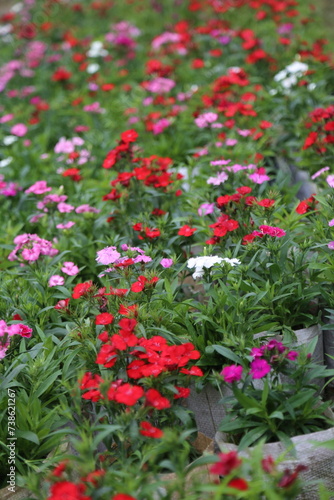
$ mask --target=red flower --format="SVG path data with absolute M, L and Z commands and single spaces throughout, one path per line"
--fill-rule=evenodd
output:
M 278 484 L 279 487 L 283 488 L 287 488 L 293 484 L 296 480 L 298 478 L 299 472 L 306 470 L 307 470 L 307 467 L 303 465 L 297 465 L 296 469 L 293 471 L 288 470 L 290 469 L 284 469 L 284 474 L 282 478 Z
M 64 461 L 60 463 L 55 467 L 51 473 L 52 476 L 55 477 L 61 477 L 66 468 L 68 462 L 66 461 Z
M 125 404 L 129 406 L 132 406 L 136 404 L 140 398 L 144 395 L 144 391 L 142 387 L 138 386 L 133 386 L 127 383 L 118 388 L 114 397 L 114 399 L 119 403 Z
M 190 226 L 186 225 L 185 225 L 179 229 L 178 234 L 179 235 L 183 236 L 188 237 L 192 236 L 197 230 L 196 228 L 191 228 Z
M 82 481 L 88 482 L 92 484 L 93 486 L 97 487 L 99 478 L 104 476 L 105 474 L 105 470 L 101 469 L 100 470 L 96 470 L 90 473 L 86 476 L 82 478 Z
M 135 142 L 138 137 L 138 133 L 134 130 L 132 129 L 126 131 L 121 134 L 121 140 L 126 143 L 128 143 Z
M 168 399 L 164 397 L 155 389 L 149 389 L 146 394 L 146 404 L 147 406 L 151 406 L 158 410 L 163 409 L 170 408 L 171 404 Z
M 159 237 L 161 234 L 160 230 L 156 228 L 150 228 L 146 227 L 145 230 L 145 235 L 149 238 L 153 239 Z
M 241 478 L 235 478 L 230 481 L 227 486 L 241 491 L 245 491 L 249 489 L 247 481 Z
M 302 148 L 303 150 L 307 149 L 313 145 L 317 140 L 318 136 L 317 132 L 311 132 L 306 139 Z
M 93 285 L 92 281 L 87 281 L 89 282 L 80 283 L 75 286 L 72 294 L 72 298 L 77 299 L 87 294 L 87 292 L 91 289 Z
M 141 292 L 144 288 L 146 283 L 138 281 L 131 285 L 131 291 L 137 293 Z
M 194 376 L 203 376 L 204 374 L 202 370 L 199 367 L 195 366 L 194 366 L 189 369 L 186 368 L 182 368 L 180 371 L 180 372 L 186 374 Z
M 269 208 L 275 204 L 275 200 L 269 199 L 264 199 L 262 200 L 256 201 L 257 205 L 261 206 L 265 208 Z
M 175 387 L 178 392 L 179 393 L 174 395 L 174 399 L 186 398 L 189 397 L 190 393 L 190 389 L 189 388 L 179 387 Z
M 64 481 L 55 483 L 51 487 L 50 494 L 47 500 L 91 500 L 91 497 L 83 495 L 85 489 L 85 485 L 77 485 L 71 482 L 67 481 Z
M 222 476 L 228 475 L 232 471 L 240 466 L 242 462 L 239 458 L 236 451 L 232 451 L 227 453 L 221 453 L 218 455 L 219 461 L 210 467 L 210 473 L 215 474 Z
M 107 325 L 112 323 L 114 319 L 114 317 L 112 314 L 108 313 L 102 313 L 98 315 L 97 315 L 95 319 L 95 324 L 98 325 Z
M 141 434 L 148 437 L 155 438 L 160 438 L 163 436 L 163 432 L 160 428 L 155 427 L 148 422 L 146 421 L 145 421 L 140 423 L 140 434 Z
M 270 456 L 270 455 L 261 460 L 261 464 L 262 468 L 265 472 L 270 474 L 274 472 L 275 470 L 275 462 L 272 456 Z
M 65 81 L 71 78 L 72 75 L 73 74 L 64 68 L 58 68 L 53 74 L 51 78 L 54 81 Z

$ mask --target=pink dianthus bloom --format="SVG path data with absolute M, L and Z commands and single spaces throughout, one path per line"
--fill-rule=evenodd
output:
M 230 383 L 232 383 L 240 380 L 242 376 L 242 372 L 243 370 L 242 366 L 236 365 L 231 365 L 223 368 L 221 374 L 223 377 L 225 382 Z
M 65 262 L 64 261 L 63 266 L 61 269 L 62 272 L 70 276 L 74 276 L 79 273 L 79 269 L 74 263 L 69 261 L 70 262 Z
M 332 241 L 328 243 L 328 248 L 332 250 L 334 250 L 334 241 Z
M 19 123 L 15 125 L 10 129 L 11 134 L 16 136 L 19 137 L 23 137 L 28 131 L 28 129 L 25 124 Z
M 330 169 L 330 168 L 331 167 L 327 166 L 325 167 L 324 167 L 316 172 L 316 173 L 311 176 L 311 179 L 314 180 L 319 176 Z
M 258 227 L 264 235 L 269 235 L 275 237 L 282 237 L 286 235 L 286 232 L 282 229 L 278 227 L 269 226 L 265 225 L 262 225 Z
M 87 204 L 85 204 L 78 206 L 75 210 L 75 212 L 79 214 L 82 213 L 100 213 L 100 210 Z
M 330 175 L 328 176 L 327 176 L 326 180 L 329 186 L 333 188 L 334 188 L 334 175 Z
M 52 276 L 51 276 L 48 283 L 49 287 L 59 286 L 64 284 L 65 281 L 63 276 L 58 275 L 54 275 Z
M 68 213 L 72 212 L 75 208 L 75 207 L 69 204 L 63 202 L 59 202 L 61 203 L 58 203 L 57 207 L 60 213 Z
M 97 256 L 96 260 L 99 264 L 108 265 L 112 263 L 114 263 L 119 259 L 121 255 L 120 254 L 117 250 L 116 247 L 111 246 L 103 249 L 97 252 Z
M 267 375 L 270 371 L 271 367 L 267 361 L 263 359 L 259 359 L 257 358 L 251 362 L 251 368 L 250 372 L 252 377 L 252 379 L 260 379 Z
M 167 268 L 171 267 L 174 264 L 173 259 L 165 258 L 164 258 L 160 261 L 160 265 L 162 265 L 162 267 Z
M 71 221 L 68 221 L 68 222 L 64 224 L 60 224 L 56 225 L 56 228 L 61 229 L 68 229 L 72 227 L 74 224 L 75 226 L 75 222 Z
M 47 186 L 47 182 L 43 180 L 39 181 L 38 181 L 27 189 L 26 191 L 25 189 L 25 193 L 30 194 L 28 193 L 39 194 L 43 194 L 52 190 L 52 188 Z
M 208 215 L 214 212 L 215 207 L 215 203 L 202 203 L 198 209 L 198 213 L 201 217 L 202 216 Z

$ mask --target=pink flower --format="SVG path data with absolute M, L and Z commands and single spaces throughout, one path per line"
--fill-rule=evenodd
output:
M 23 137 L 28 131 L 28 129 L 25 124 L 19 123 L 12 127 L 10 131 L 11 133 L 12 134 L 19 137 Z
M 173 261 L 172 259 L 167 258 L 163 258 L 160 262 L 160 263 L 164 268 L 168 268 L 172 266 L 174 262 Z
M 330 241 L 332 242 L 328 243 L 328 248 L 332 250 L 334 250 L 334 241 Z
M 52 276 L 51 276 L 48 283 L 49 287 L 59 286 L 63 285 L 65 281 L 63 277 L 59 275 L 54 275 Z
M 328 166 L 325 167 L 319 170 L 314 174 L 311 177 L 312 180 L 314 180 L 323 173 L 329 170 L 331 168 Z
M 207 184 L 218 185 L 219 185 L 225 182 L 228 178 L 228 174 L 226 172 L 222 172 L 218 174 L 217 177 L 212 177 L 208 178 L 207 183 Z
M 333 219 L 329 221 L 328 224 L 330 227 L 334 226 L 334 219 Z
M 69 213 L 74 210 L 75 207 L 69 204 L 63 202 L 59 202 L 61 203 L 58 203 L 57 207 L 60 213 Z
M 172 124 L 170 122 L 167 118 L 163 118 L 159 120 L 154 124 L 153 125 L 152 130 L 154 135 L 157 135 L 161 133 Z
M 296 351 L 289 351 L 286 356 L 287 358 L 288 359 L 292 361 L 296 360 L 299 355 L 300 354 Z
M 202 216 L 208 215 L 214 212 L 215 207 L 215 203 L 202 203 L 198 209 L 198 213 L 201 217 Z
M 249 179 L 253 181 L 253 182 L 257 184 L 261 184 L 266 181 L 269 181 L 270 179 L 270 178 L 266 173 L 264 168 L 259 168 L 253 173 L 248 175 Z
M 286 232 L 282 229 L 278 227 L 269 226 L 265 225 L 260 225 L 259 228 L 261 230 L 262 234 L 269 235 L 273 237 L 282 237 L 286 235 Z
M 326 180 L 329 186 L 333 188 L 334 186 L 334 175 L 330 175 L 328 176 L 327 176 Z
M 251 368 L 250 372 L 252 376 L 252 379 L 260 379 L 267 375 L 270 371 L 271 367 L 267 361 L 263 359 L 256 359 L 251 362 Z
M 64 261 L 63 266 L 61 269 L 62 272 L 70 276 L 73 276 L 79 273 L 79 268 L 72 262 L 65 262 Z
M 230 383 L 232 383 L 241 379 L 243 370 L 242 366 L 236 365 L 231 365 L 223 368 L 221 374 L 223 377 L 225 382 Z
M 110 246 L 112 247 L 107 247 L 97 252 L 97 256 L 96 260 L 99 264 L 108 265 L 112 263 L 114 263 L 119 259 L 121 255 L 120 254 L 116 249 L 116 247 Z
M 0 123 L 5 123 L 13 119 L 14 118 L 14 114 L 5 114 L 7 115 L 3 115 L 0 119 Z
M 157 77 L 151 81 L 146 84 L 146 89 L 151 92 L 160 94 L 163 93 L 167 93 L 177 84 L 171 79 L 161 77 Z
M 225 141 L 225 145 L 228 146 L 233 146 L 237 144 L 239 142 L 235 139 L 228 139 Z
M 74 224 L 75 226 L 75 222 L 71 221 L 68 222 L 64 224 L 59 224 L 55 226 L 59 229 L 68 229 L 72 227 Z
M 26 191 L 25 189 L 25 193 L 30 194 L 28 193 L 39 194 L 43 194 L 52 190 L 52 188 L 47 186 L 47 182 L 43 180 L 39 181 L 38 181 L 27 189 Z
M 100 210 L 87 204 L 83 204 L 85 205 L 81 205 L 76 208 L 75 211 L 77 214 L 84 213 L 100 213 Z

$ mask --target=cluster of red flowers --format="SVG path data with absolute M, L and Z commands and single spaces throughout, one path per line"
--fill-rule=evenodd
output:
M 301 215 L 314 210 L 316 209 L 316 204 L 317 206 L 318 202 L 314 197 L 316 195 L 311 195 L 310 197 L 306 199 L 301 201 L 296 208 L 296 212 Z
M 174 161 L 168 157 L 161 157 L 154 155 L 147 157 L 138 157 L 134 158 L 131 146 L 131 143 L 135 142 L 138 136 L 137 132 L 133 130 L 129 130 L 121 134 L 121 140 L 118 146 L 108 153 L 103 163 L 103 168 L 109 169 L 113 167 L 120 168 L 120 161 L 125 158 L 131 162 L 134 166 L 131 172 L 126 171 L 118 172 L 117 178 L 111 181 L 112 190 L 101 198 L 105 201 L 109 200 L 114 201 L 120 198 L 123 194 L 115 187 L 120 186 L 127 188 L 129 187 L 131 179 L 135 179 L 141 182 L 146 186 L 156 189 L 160 189 L 167 192 L 170 185 L 184 177 L 180 173 L 176 174 L 168 170 Z M 178 188 L 174 195 L 179 196 L 183 192 Z
M 327 150 L 328 144 L 334 144 L 334 106 L 331 105 L 326 108 L 317 108 L 309 114 L 311 121 L 308 121 L 305 125 L 307 129 L 316 128 L 310 132 L 305 140 L 303 147 L 303 151 L 312 147 L 319 154 L 324 154 Z

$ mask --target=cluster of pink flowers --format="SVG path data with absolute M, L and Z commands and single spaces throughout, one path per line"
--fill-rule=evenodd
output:
M 297 351 L 290 350 L 280 342 L 274 339 L 272 339 L 266 344 L 260 347 L 254 347 L 251 351 L 251 355 L 253 358 L 250 365 L 250 374 L 252 379 L 260 379 L 266 376 L 272 369 L 274 367 L 280 364 L 286 360 L 295 361 L 299 354 Z M 243 372 L 243 367 L 239 365 L 231 365 L 223 368 L 221 373 L 226 383 L 233 383 L 241 380 Z
M 78 274 L 79 273 L 79 269 L 73 262 L 69 261 L 63 263 L 61 270 L 63 273 L 69 276 L 74 276 Z M 65 280 L 63 276 L 59 275 L 52 275 L 49 280 L 48 285 L 49 283 L 49 287 L 60 286 L 64 284 Z
M 16 183 L 14 182 L 8 182 L 4 181 L 4 176 L 0 174 L 0 195 L 6 196 L 7 197 L 11 197 L 15 196 L 18 192 L 19 191 L 23 189 Z
M 32 329 L 26 325 L 20 323 L 11 325 L 7 325 L 7 324 L 4 320 L 0 320 L 0 359 L 3 359 L 10 344 L 10 338 L 14 335 L 20 335 L 21 337 L 30 338 L 32 335 Z
M 126 244 L 122 244 L 121 247 L 122 250 L 129 253 L 125 256 L 122 256 L 115 246 L 107 247 L 97 252 L 97 256 L 96 261 L 100 264 L 104 265 L 108 265 L 112 264 L 115 266 L 120 266 L 124 264 L 128 265 L 140 263 L 147 263 L 152 261 L 151 257 L 145 255 L 145 251 L 138 247 L 130 247 Z
M 12 261 L 21 259 L 24 261 L 33 262 L 38 260 L 41 255 L 50 256 L 52 257 L 58 254 L 59 251 L 53 247 L 53 243 L 47 240 L 41 238 L 35 234 L 26 234 L 18 235 L 18 236 L 14 238 L 14 244 L 16 245 L 13 251 L 8 255 L 8 260 Z

